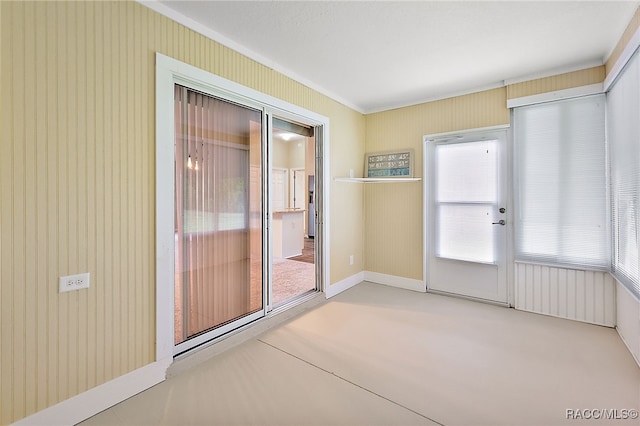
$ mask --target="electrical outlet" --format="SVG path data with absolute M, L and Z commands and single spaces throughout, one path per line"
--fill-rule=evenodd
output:
M 90 273 L 82 273 L 84 274 L 79 274 L 60 277 L 59 282 L 59 293 L 66 292 L 82 289 L 85 288 L 89 288 L 90 280 Z
M 349 258 L 349 263 L 350 265 L 354 265 L 354 255 L 350 255 Z

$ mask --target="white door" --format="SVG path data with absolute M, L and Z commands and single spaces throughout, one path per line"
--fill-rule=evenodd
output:
M 503 303 L 507 303 L 506 247 L 508 225 L 506 171 L 506 129 L 441 139 L 425 137 L 427 157 L 425 174 L 428 178 L 426 183 L 427 203 L 427 289 Z

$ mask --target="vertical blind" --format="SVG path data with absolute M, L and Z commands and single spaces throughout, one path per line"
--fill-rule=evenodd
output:
M 608 137 L 610 157 L 610 175 L 613 249 L 612 268 L 614 275 L 638 297 L 640 297 L 639 262 L 639 235 L 638 202 L 640 195 L 640 65 L 637 52 L 625 68 L 607 96 Z
M 175 180 L 176 186 L 175 211 L 176 265 L 175 286 L 175 343 L 178 344 L 192 337 L 262 309 L 261 165 L 261 112 L 175 85 Z
M 609 253 L 607 216 L 605 118 L 605 95 L 596 95 L 515 108 L 513 113 L 514 133 L 515 221 L 515 240 L 516 260 L 604 269 L 609 266 Z

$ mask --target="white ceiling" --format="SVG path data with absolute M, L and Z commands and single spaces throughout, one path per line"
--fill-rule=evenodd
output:
M 234 1 L 158 1 L 147 4 L 156 10 L 200 30 L 210 37 L 364 113 L 380 111 L 503 85 L 506 80 L 564 72 L 602 64 L 609 56 L 640 3 L 636 1 L 539 1 L 533 2 L 511 1 Z

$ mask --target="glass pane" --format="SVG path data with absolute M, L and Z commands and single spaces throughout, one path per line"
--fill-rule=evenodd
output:
M 636 52 L 627 65 L 624 71 L 608 94 L 607 103 L 607 120 L 611 182 L 611 209 L 613 225 L 613 254 L 612 269 L 618 279 L 634 293 L 636 297 L 640 297 L 640 239 L 640 143 L 640 126 L 638 126 L 638 117 L 640 113 L 640 97 L 638 96 L 640 79 L 640 60 Z
M 516 186 L 515 246 L 517 259 L 603 268 L 609 264 L 609 248 L 607 242 L 607 218 L 606 203 L 602 202 L 607 199 L 606 174 L 605 121 L 604 95 L 598 95 L 516 108 L 514 112 L 514 167 Z
M 437 249 L 437 255 L 441 257 L 460 260 L 488 263 L 495 263 L 494 234 L 491 215 L 493 209 L 492 205 L 481 204 L 463 205 L 449 205 L 445 204 L 438 207 L 437 215 L 437 234 L 438 238 Z
M 176 114 L 175 177 L 176 186 L 175 215 L 176 248 L 175 309 L 176 344 L 201 333 L 262 309 L 262 265 L 261 124 L 262 116 L 260 112 L 176 86 L 175 103 Z
M 295 123 L 274 117 L 272 138 L 273 168 L 271 177 L 272 211 L 271 244 L 272 261 L 271 276 L 271 306 L 276 308 L 316 289 L 315 241 L 314 236 L 315 216 L 309 215 L 315 208 L 314 190 L 315 186 L 315 139 L 311 128 Z
M 492 222 L 498 196 L 497 182 L 498 172 L 498 141 L 494 140 L 436 145 L 435 150 L 436 171 L 435 192 L 437 215 L 437 256 L 446 258 L 487 263 L 495 263 L 494 230 Z
M 437 179 L 436 198 L 437 202 L 480 202 L 491 203 L 497 201 L 497 189 L 496 185 L 497 173 L 497 140 L 441 145 L 436 146 L 436 159 Z

